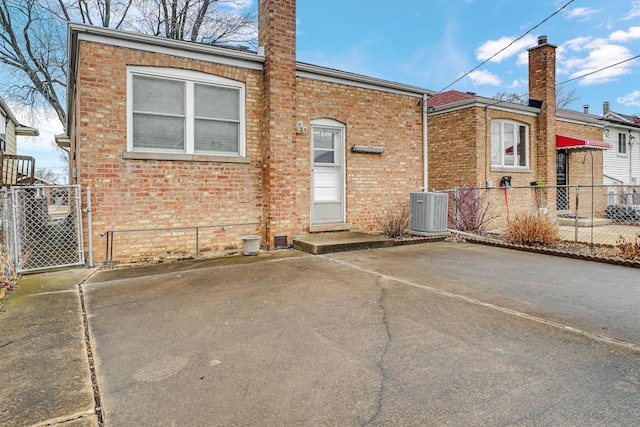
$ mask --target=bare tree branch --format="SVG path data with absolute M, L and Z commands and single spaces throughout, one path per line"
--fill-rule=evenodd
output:
M 53 110 L 62 124 L 66 127 L 65 96 L 67 59 L 66 54 L 66 24 L 72 22 L 126 29 L 174 39 L 208 44 L 221 43 L 242 43 L 255 44 L 257 16 L 250 13 L 240 13 L 246 0 L 0 0 L 0 72 L 11 78 L 2 85 L 3 96 L 27 105 L 35 111 L 43 107 Z

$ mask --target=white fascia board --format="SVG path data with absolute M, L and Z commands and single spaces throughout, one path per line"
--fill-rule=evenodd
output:
M 124 31 L 71 23 L 69 27 L 71 33 L 77 33 L 77 40 L 94 42 L 109 45 L 162 54 L 232 66 L 256 70 L 262 70 L 266 56 L 255 53 L 238 51 L 219 47 L 152 36 Z
M 477 107 L 486 108 L 493 110 L 519 114 L 532 117 L 537 117 L 541 109 L 513 103 L 501 102 L 500 101 L 488 98 L 478 98 L 476 97 L 444 105 L 436 108 L 435 111 L 428 114 L 433 116 L 468 108 Z
M 303 78 L 356 87 L 420 98 L 424 95 L 431 95 L 436 92 L 428 89 L 389 81 L 348 72 L 298 62 L 296 65 L 296 76 Z

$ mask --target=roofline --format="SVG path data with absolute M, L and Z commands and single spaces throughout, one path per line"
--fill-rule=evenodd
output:
M 12 122 L 16 125 L 20 124 L 8 106 L 2 98 L 0 98 L 0 109 L 1 109 L 5 112 L 7 117 L 9 117 Z
M 435 107 L 433 111 L 428 114 L 432 115 L 436 115 L 450 112 L 462 109 L 474 107 L 478 107 L 510 112 L 516 111 L 519 113 L 531 116 L 536 116 L 540 113 L 541 109 L 536 107 L 531 107 L 526 105 L 477 96 L 474 97 Z
M 590 114 L 572 110 L 564 109 L 557 109 L 556 114 L 556 120 L 573 123 L 586 124 L 602 128 L 606 127 L 605 126 L 602 117 Z
M 245 60 L 255 62 L 264 62 L 265 58 L 264 54 L 259 51 L 258 53 L 229 49 L 222 47 L 166 38 L 158 36 L 142 34 L 123 30 L 94 26 L 85 24 L 69 23 L 69 33 L 88 34 L 124 41 L 141 43 L 145 45 L 177 49 L 181 51 L 188 52 L 201 53 Z
M 426 95 L 430 96 L 435 94 L 435 91 L 417 86 L 409 85 L 367 76 L 301 62 L 296 62 L 296 76 L 329 82 L 344 84 L 365 88 L 381 90 L 385 90 L 390 92 L 419 97 Z
M 191 58 L 210 61 L 215 57 L 219 63 L 259 70 L 264 68 L 265 57 L 263 48 L 258 48 L 258 53 L 239 51 L 216 46 L 207 45 L 114 29 L 74 23 L 69 23 L 68 31 L 67 55 L 68 59 L 67 84 L 67 120 L 65 134 L 71 128 L 73 117 L 73 108 L 78 47 L 79 40 L 85 40 L 109 44 L 121 47 L 126 47 Z M 433 90 L 320 66 L 296 61 L 296 75 L 300 77 L 395 93 L 417 97 L 430 96 L 436 93 Z

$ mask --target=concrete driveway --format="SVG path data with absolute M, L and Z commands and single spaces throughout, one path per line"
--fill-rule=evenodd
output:
M 363 425 L 636 425 L 639 418 L 640 358 L 636 308 L 640 297 L 639 270 L 474 245 L 445 242 L 320 256 L 307 255 L 253 263 L 112 280 L 99 274 L 83 286 L 106 426 L 173 425 L 204 426 Z M 611 343 L 605 335 L 625 341 L 620 344 Z

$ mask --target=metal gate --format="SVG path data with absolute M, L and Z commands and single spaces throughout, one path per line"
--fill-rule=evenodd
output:
M 2 240 L 5 251 L 14 265 L 16 273 L 85 264 L 84 255 L 81 207 L 81 191 L 79 186 L 36 186 L 27 187 L 14 187 L 2 190 Z

